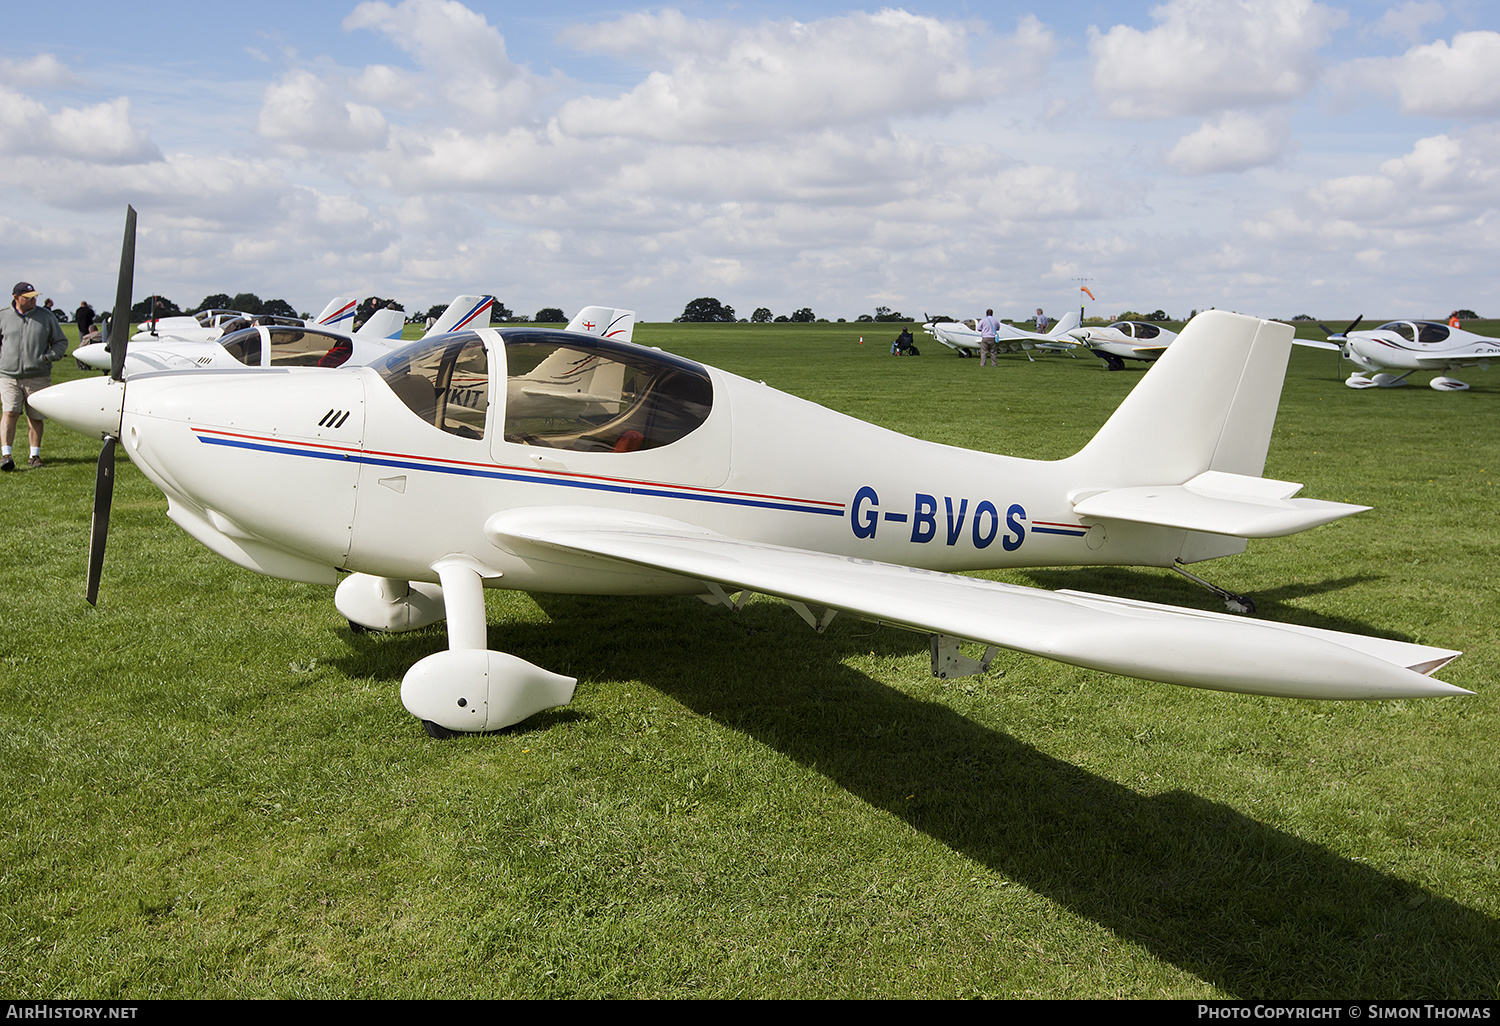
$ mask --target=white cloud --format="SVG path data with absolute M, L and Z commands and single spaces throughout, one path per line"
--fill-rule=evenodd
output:
M 70 87 L 84 84 L 82 79 L 67 68 L 51 53 L 44 53 L 25 60 L 16 60 L 0 57 L 0 82 L 28 89 Z
M 1283 153 L 1290 141 L 1285 117 L 1278 113 L 1252 114 L 1241 111 L 1228 111 L 1209 119 L 1194 132 L 1181 138 L 1167 156 L 1167 163 L 1185 174 L 1198 175 L 1244 170 L 1273 162 Z
M 981 100 L 992 91 L 986 79 L 998 80 L 968 58 L 968 32 L 956 24 L 889 9 L 873 14 L 858 12 L 813 22 L 783 21 L 730 29 L 687 22 L 677 11 L 633 15 L 590 31 L 574 31 L 566 37 L 579 45 L 601 46 L 616 54 L 638 43 L 671 62 L 670 71 L 653 71 L 638 87 L 612 100 L 585 96 L 562 105 L 557 120 L 566 133 L 582 136 L 614 135 L 673 142 L 743 142 L 835 126 L 879 125 L 898 117 L 941 112 Z M 1033 19 L 1023 24 L 1033 51 L 1028 60 L 1050 53 L 1051 37 Z
M 1089 49 L 1094 62 L 1092 81 L 1107 116 L 1139 120 L 1191 115 L 1284 102 L 1301 97 L 1313 87 L 1319 72 L 1317 51 L 1346 19 L 1344 13 L 1307 0 L 1171 0 L 1150 12 L 1156 26 L 1145 31 L 1119 24 L 1103 34 L 1091 26 Z
M 375 108 L 342 100 L 330 83 L 304 70 L 292 70 L 279 81 L 267 87 L 257 123 L 257 132 L 266 138 L 315 150 L 357 151 L 379 147 L 385 142 L 387 125 L 381 113 Z
M 132 163 L 159 159 L 160 154 L 146 132 L 132 123 L 130 101 L 125 97 L 83 108 L 66 107 L 53 114 L 42 104 L 22 94 L 0 86 L 0 146 L 10 159 L 23 156 L 50 156 L 74 158 L 109 164 Z
M 396 5 L 370 0 L 359 4 L 343 22 L 345 30 L 366 29 L 380 33 L 414 58 L 448 104 L 491 125 L 514 123 L 545 90 L 548 85 L 527 69 L 511 61 L 502 35 L 482 15 L 453 0 L 406 0 Z
M 1455 34 L 1451 43 L 1440 40 L 1428 45 L 1415 47 L 1403 56 L 1380 61 L 1377 71 L 1384 71 L 1397 92 L 1402 113 L 1443 117 L 1489 117 L 1500 115 L 1500 33 L 1492 31 L 1474 31 Z
M 1371 29 L 1374 34 L 1401 39 L 1410 44 L 1419 44 L 1423 25 L 1440 22 L 1446 17 L 1443 5 L 1435 0 L 1410 0 L 1397 7 L 1387 10 Z

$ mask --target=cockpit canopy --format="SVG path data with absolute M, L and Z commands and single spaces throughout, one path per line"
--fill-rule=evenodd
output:
M 1159 326 L 1143 322 L 1121 321 L 1110 325 L 1111 328 L 1118 330 L 1128 337 L 1141 340 L 1159 337 L 1161 330 Z
M 576 451 L 629 452 L 667 446 L 702 425 L 712 408 L 713 389 L 707 371 L 698 364 L 648 348 L 568 332 L 522 330 L 505 332 L 504 440 L 512 443 Z M 416 341 L 371 364 L 401 400 L 423 420 L 444 431 L 464 437 L 482 437 L 492 390 L 484 342 L 476 332 L 467 331 Z
M 348 360 L 354 349 L 348 336 L 299 326 L 246 327 L 226 335 L 219 340 L 229 354 L 240 362 L 252 367 L 338 367 Z M 263 349 L 269 343 L 269 361 L 263 364 Z
M 1451 332 L 1449 326 L 1434 322 L 1418 321 L 1416 322 L 1392 322 L 1382 325 L 1379 330 L 1391 331 L 1399 335 L 1407 341 L 1425 344 L 1441 343 L 1449 339 Z

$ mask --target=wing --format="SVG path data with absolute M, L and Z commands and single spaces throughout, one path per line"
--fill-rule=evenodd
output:
M 568 563 L 605 560 L 665 571 L 723 589 L 760 592 L 797 603 L 812 603 L 923 632 L 943 634 L 1132 677 L 1224 691 L 1303 698 L 1354 699 L 1439 696 L 1470 693 L 1426 676 L 1459 655 L 1457 651 L 1072 592 L 1053 592 L 857 558 L 733 538 L 664 518 L 593 508 L 534 508 L 504 511 L 491 517 L 484 528 L 492 542 L 529 560 Z

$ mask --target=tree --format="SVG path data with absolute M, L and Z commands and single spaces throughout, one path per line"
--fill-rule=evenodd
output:
M 234 296 L 230 303 L 231 308 L 248 314 L 258 314 L 263 312 L 263 305 L 259 297 L 252 293 L 242 293 Z
M 567 323 L 568 319 L 562 309 L 558 308 L 549 307 L 538 310 L 533 320 L 540 323 Z
M 211 309 L 227 309 L 231 307 L 231 296 L 222 293 L 206 296 L 202 302 L 191 312 L 199 312 Z
M 1460 309 L 1455 312 L 1455 316 L 1462 320 L 1475 320 L 1479 319 L 1479 315 L 1473 311 L 1468 309 Z
M 750 323 L 768 323 L 772 321 L 772 313 L 768 308 L 760 307 L 755 310 L 750 319 Z
M 490 319 L 491 323 L 500 323 L 518 320 L 517 315 L 497 299 L 493 299 L 490 315 Z
M 134 304 L 131 309 L 131 320 L 138 323 L 153 318 L 180 315 L 182 312 L 175 303 L 161 296 L 149 296 Z
M 386 308 L 404 312 L 404 306 L 396 301 L 374 297 L 367 297 L 359 305 L 356 312 L 356 321 L 362 325 L 378 309 Z
M 1168 316 L 1163 310 L 1159 309 L 1147 315 L 1143 319 L 1147 321 L 1165 321 L 1170 320 Z
M 430 307 L 425 316 L 424 320 L 438 320 L 450 305 L 446 303 L 439 303 Z
M 681 322 L 733 322 L 736 318 L 733 308 L 720 303 L 718 299 L 711 297 L 701 297 L 686 304 L 683 314 L 675 320 Z
M 793 313 L 790 318 L 791 321 L 802 323 L 811 323 L 815 321 L 816 317 L 813 311 L 809 308 L 801 308 Z
M 263 303 L 260 312 L 265 315 L 294 318 L 298 316 L 297 312 L 289 303 L 282 299 L 273 299 Z

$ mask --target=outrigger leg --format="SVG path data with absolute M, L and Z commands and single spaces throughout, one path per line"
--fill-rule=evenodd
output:
M 1228 611 L 1237 613 L 1252 614 L 1256 611 L 1255 602 L 1248 596 L 1231 592 L 1215 585 L 1201 577 L 1185 569 L 1181 560 L 1176 560 L 1172 567 L 1176 572 L 1208 589 L 1223 600 Z

